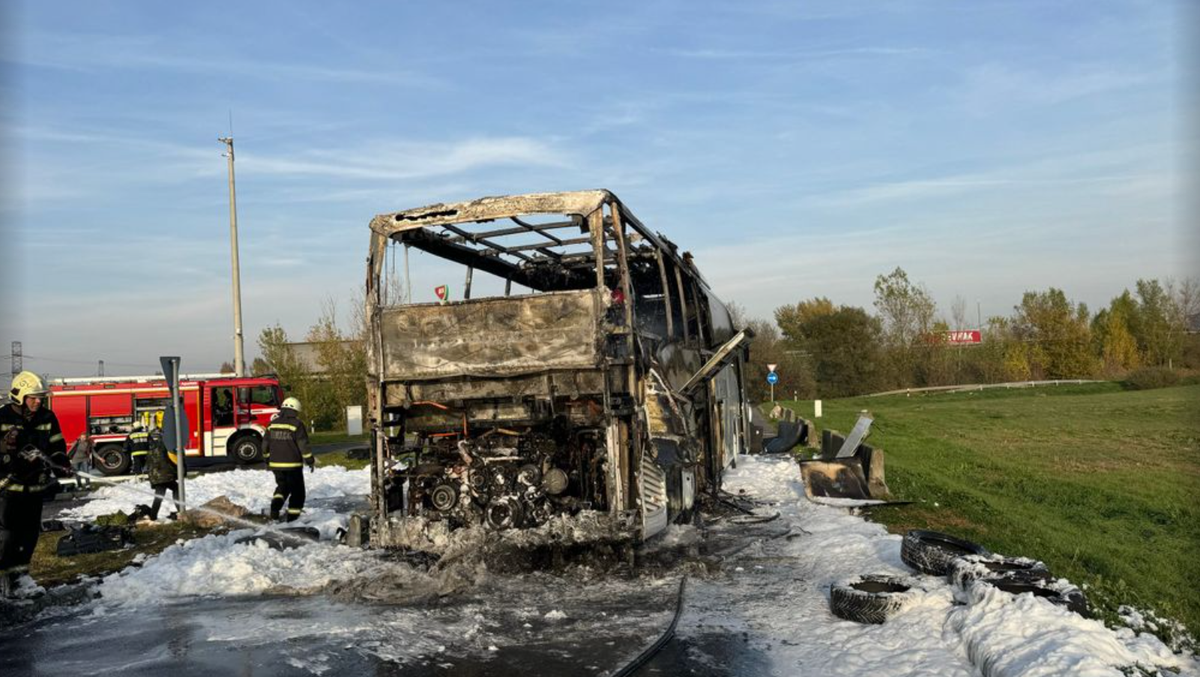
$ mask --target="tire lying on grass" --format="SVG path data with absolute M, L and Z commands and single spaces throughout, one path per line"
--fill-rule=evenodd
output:
M 948 573 L 951 563 L 957 558 L 970 555 L 992 556 L 992 553 L 980 545 L 942 533 L 922 530 L 911 530 L 904 536 L 901 549 L 901 559 L 909 566 L 925 574 L 943 576 Z
M 914 583 L 911 579 L 896 576 L 871 574 L 859 576 L 841 581 L 832 585 L 830 593 L 830 607 L 833 614 L 841 619 L 870 624 L 881 624 L 915 599 L 917 594 L 913 589 Z
M 996 580 L 982 580 L 981 583 L 995 587 L 1000 590 L 1016 595 L 1027 593 L 1046 599 L 1052 603 L 1061 606 L 1084 617 L 1090 617 L 1090 611 L 1084 595 L 1078 588 L 1063 581 L 1062 586 L 1052 581 L 1019 581 L 1000 578 Z
M 1044 583 L 1053 580 L 1049 571 L 1043 563 L 1032 559 L 1017 557 L 969 555 L 954 559 L 950 562 L 947 573 L 948 582 L 964 588 L 976 580 L 992 581 L 1000 579 L 1019 583 L 1023 582 Z

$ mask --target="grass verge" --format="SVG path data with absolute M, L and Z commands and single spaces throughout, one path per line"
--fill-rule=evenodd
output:
M 326 453 L 316 456 L 316 462 L 318 466 L 331 466 L 336 465 L 344 467 L 350 470 L 355 470 L 369 467 L 370 463 L 370 459 L 353 459 L 347 457 L 347 450 Z
M 915 504 L 870 510 L 872 518 L 898 533 L 914 528 L 939 530 L 974 540 L 997 552 L 1043 559 L 1056 574 L 1086 585 L 1089 600 L 1101 618 L 1113 623 L 1118 605 L 1129 604 L 1182 622 L 1193 637 L 1200 628 L 1200 503 L 1196 499 L 1200 476 L 1200 385 L 1126 392 L 1115 383 L 825 401 L 825 417 L 815 423 L 848 433 L 859 411 L 868 409 L 875 418 L 870 441 L 886 451 L 887 482 L 895 497 Z M 812 417 L 811 402 L 785 403 L 807 419 Z M 1159 635 L 1170 642 L 1172 631 L 1162 630 Z
M 338 431 L 309 432 L 309 439 L 311 444 L 357 443 L 368 444 L 369 435 L 365 434 L 352 436 Z
M 119 571 L 130 565 L 138 554 L 152 555 L 157 554 L 178 541 L 201 537 L 212 531 L 181 522 L 173 522 L 155 526 L 141 525 L 135 527 L 133 544 L 123 549 L 68 557 L 59 557 L 56 553 L 57 542 L 68 532 L 62 531 L 42 533 L 30 564 L 30 573 L 39 584 L 47 587 L 74 582 L 81 576 L 102 576 Z

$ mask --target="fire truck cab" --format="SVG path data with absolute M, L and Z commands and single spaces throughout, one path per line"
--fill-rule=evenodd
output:
M 126 439 L 136 423 L 160 428 L 169 397 L 168 385 L 161 376 L 136 376 L 132 377 L 69 378 L 50 381 L 50 407 L 58 417 L 67 444 L 71 445 L 83 433 L 88 432 L 93 440 L 96 466 L 106 475 L 119 475 L 128 472 L 131 462 L 124 448 Z M 283 396 L 278 380 L 273 377 L 235 377 L 223 374 L 181 375 L 180 390 L 187 422 L 186 453 L 189 457 L 231 457 L 244 464 L 258 463 L 262 458 L 262 441 L 266 426 L 279 409 Z

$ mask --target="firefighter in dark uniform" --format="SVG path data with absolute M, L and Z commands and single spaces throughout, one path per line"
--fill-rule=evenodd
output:
M 179 501 L 179 486 L 177 481 L 178 473 L 175 454 L 168 452 L 160 430 L 152 429 L 148 434 L 149 444 L 149 452 L 146 457 L 146 469 L 151 488 L 156 495 L 147 518 L 152 522 L 156 520 L 167 490 L 171 490 L 173 503 Z M 173 508 L 168 516 L 172 519 L 176 517 L 177 511 Z
M 295 397 L 288 397 L 282 403 L 280 412 L 268 426 L 266 438 L 265 453 L 270 469 L 274 472 L 277 485 L 272 499 L 270 511 L 272 519 L 279 520 L 285 501 L 287 505 L 286 522 L 295 521 L 301 514 L 306 496 L 303 475 L 303 466 L 307 465 L 311 471 L 314 467 L 315 461 L 310 449 L 306 427 L 299 417 L 300 403 Z
M 9 394 L 10 403 L 0 408 L 0 596 L 12 596 L 21 577 L 26 573 L 41 531 L 42 509 L 45 498 L 52 497 L 59 486 L 55 477 L 70 476 L 71 471 L 63 435 L 55 414 L 43 405 L 48 393 L 40 377 L 31 372 L 22 372 L 13 378 Z
M 149 434 L 140 422 L 133 426 L 132 432 L 128 435 L 124 444 L 124 450 L 131 460 L 131 467 L 133 475 L 142 474 L 150 447 Z

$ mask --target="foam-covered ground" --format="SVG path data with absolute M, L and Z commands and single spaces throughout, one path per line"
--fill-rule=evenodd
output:
M 23 641 L 67 637 L 74 653 L 49 651 L 8 668 L 77 672 L 79 656 L 94 654 L 94 664 L 137 674 L 198 674 L 225 669 L 230 656 L 255 657 L 256 674 L 323 674 L 340 666 L 369 671 L 380 662 L 405 665 L 412 675 L 490 664 L 489 674 L 603 674 L 650 642 L 668 621 L 675 573 L 658 578 L 573 580 L 543 575 L 500 577 L 466 558 L 443 570 L 423 571 L 375 552 L 322 543 L 281 551 L 234 541 L 251 531 L 240 530 L 180 543 L 100 582 L 101 599 L 22 632 Z M 1200 676 L 1195 658 L 1174 654 L 1154 636 L 1128 628 L 1113 630 L 1030 595 L 1016 597 L 981 585 L 962 592 L 938 578 L 916 575 L 900 561 L 900 538 L 842 508 L 806 501 L 797 465 L 786 458 L 742 457 L 724 487 L 767 503 L 760 511 L 781 513 L 766 532 L 727 524 L 724 529 L 748 544 L 727 557 L 717 575 L 693 577 L 674 644 L 659 662 L 659 672 L 726 675 L 1028 676 L 1071 675 L 1118 677 L 1130 674 Z M 835 618 L 828 609 L 828 589 L 833 582 L 866 572 L 914 576 L 922 590 L 917 601 L 882 625 L 863 625 Z M 240 470 L 201 476 L 187 485 L 193 503 L 222 495 L 257 512 L 266 508 L 274 483 L 268 471 Z M 167 641 L 186 648 L 138 664 L 118 661 L 102 646 L 104 635 L 86 629 L 117 624 L 148 639 L 163 633 L 163 621 L 184 617 Z M 328 467 L 306 475 L 310 496 L 332 498 L 367 493 L 368 472 Z M 80 518 L 129 508 L 145 500 L 112 487 L 73 513 Z M 692 547 L 701 539 L 696 527 L 674 526 L 647 547 L 651 550 Z M 328 535 L 346 516 L 318 510 L 306 516 Z
M 323 538 L 332 538 L 338 527 L 344 526 L 347 516 L 320 506 L 329 499 L 368 495 L 370 491 L 370 469 L 348 470 L 340 466 L 322 466 L 304 474 L 307 495 L 305 513 L 300 523 L 320 528 Z M 231 471 L 206 473 L 187 480 L 185 486 L 188 506 L 199 506 L 222 495 L 253 513 L 263 514 L 268 511 L 275 485 L 273 472 L 263 469 L 239 469 Z M 149 504 L 155 499 L 148 483 L 127 481 L 110 486 L 102 486 L 94 491 L 87 502 L 63 511 L 59 519 L 92 521 L 95 517 L 121 511 L 129 513 L 139 504 Z M 175 507 L 167 503 L 160 511 L 157 521 L 165 522 Z
M 990 677 L 1073 675 L 1120 677 L 1137 665 L 1150 674 L 1161 667 L 1176 670 L 1182 675 L 1200 675 L 1200 667 L 1192 657 L 1175 655 L 1152 634 L 1138 634 L 1127 628 L 1114 631 L 1032 595 L 1014 596 L 986 586 L 975 586 L 964 594 L 937 577 L 917 575 L 900 560 L 900 537 L 841 508 L 813 504 L 805 499 L 797 465 L 787 458 L 743 457 L 727 476 L 725 488 L 771 502 L 798 537 L 764 540 L 734 558 L 730 580 L 697 581 L 679 629 L 680 637 L 699 639 L 721 633 L 745 633 L 770 659 L 770 675 L 984 675 Z M 914 576 L 924 590 L 918 601 L 881 625 L 864 625 L 838 619 L 829 612 L 829 585 L 852 575 L 878 573 Z M 703 661 L 703 649 L 692 648 L 696 660 Z

